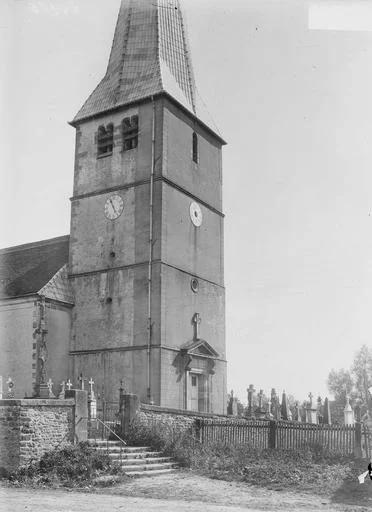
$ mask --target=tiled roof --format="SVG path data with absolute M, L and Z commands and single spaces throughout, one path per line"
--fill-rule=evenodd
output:
M 85 119 L 115 108 L 150 97 L 163 92 L 167 93 L 189 111 L 195 115 L 214 132 L 213 122 L 197 96 L 189 48 L 183 15 L 180 6 L 179 0 L 122 0 L 106 74 L 75 117 L 72 123 L 77 123 Z
M 38 294 L 46 297 L 52 299 L 67 303 L 72 304 L 74 303 L 73 292 L 70 283 L 68 279 L 68 267 L 66 263 L 50 280 L 41 290 L 39 290 Z
M 12 298 L 40 292 L 52 279 L 53 283 L 48 288 L 50 294 L 54 293 L 54 298 L 57 296 L 57 288 L 61 294 L 60 297 L 68 298 L 66 302 L 70 302 L 72 297 L 71 293 L 68 289 L 69 286 L 66 273 L 66 280 L 64 277 L 66 270 L 61 269 L 68 263 L 69 241 L 69 235 L 33 243 L 8 248 L 0 250 L 0 298 Z M 61 286 L 61 278 L 65 281 Z M 64 300 L 61 298 L 57 300 Z

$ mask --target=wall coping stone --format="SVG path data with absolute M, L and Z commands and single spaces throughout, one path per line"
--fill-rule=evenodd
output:
M 163 407 L 155 405 L 145 404 L 141 403 L 140 408 L 141 411 L 148 411 L 162 413 L 177 415 L 194 417 L 213 418 L 222 418 L 228 419 L 232 418 L 226 415 L 210 413 L 193 411 L 187 410 L 181 410 Z
M 31 407 L 38 407 L 42 406 L 53 407 L 70 407 L 75 405 L 75 399 L 0 399 L 0 406 L 8 406 Z

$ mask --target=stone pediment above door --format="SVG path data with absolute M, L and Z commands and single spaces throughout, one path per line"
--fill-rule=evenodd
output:
M 187 354 L 191 356 L 195 356 L 213 358 L 217 358 L 220 356 L 207 341 L 201 339 L 197 340 L 193 340 L 186 343 L 181 347 L 181 353 Z

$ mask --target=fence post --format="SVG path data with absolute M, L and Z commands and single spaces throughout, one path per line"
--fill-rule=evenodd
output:
M 276 421 L 272 420 L 270 420 L 269 425 L 269 430 L 268 445 L 270 449 L 275 449 L 276 447 L 276 437 L 277 425 Z
M 198 417 L 195 421 L 195 436 L 197 440 L 201 442 L 201 419 L 199 418 Z
M 87 424 L 88 418 L 88 400 L 87 391 L 83 390 L 66 390 L 65 395 L 66 398 L 72 398 L 75 400 L 75 404 L 73 410 L 72 426 L 73 432 L 72 431 L 74 443 L 82 442 L 87 440 L 88 436 L 88 428 Z
M 130 426 L 132 422 L 137 415 L 139 411 L 140 407 L 140 402 L 138 396 L 134 394 L 122 394 L 120 398 L 120 411 L 121 433 L 121 437 L 124 437 L 129 431 Z
M 358 458 L 362 458 L 362 426 L 361 422 L 356 422 L 355 424 L 354 439 L 354 456 Z

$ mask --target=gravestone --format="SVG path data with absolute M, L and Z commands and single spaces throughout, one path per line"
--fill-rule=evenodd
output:
M 90 419 L 95 419 L 97 416 L 97 403 L 93 387 L 94 383 L 93 379 L 91 377 L 88 383 L 90 387 L 88 395 L 88 414 Z
M 288 403 L 285 391 L 283 390 L 282 396 L 281 411 L 281 415 L 283 420 L 289 420 L 288 407 Z
M 318 422 L 319 424 L 323 424 L 324 423 L 323 408 L 322 398 L 319 396 L 318 395 L 317 404 L 317 412 Z
M 62 381 L 60 385 L 61 386 L 61 390 L 58 396 L 59 399 L 64 399 L 65 397 L 65 385 L 66 385 L 65 381 Z
M 272 411 L 272 406 L 271 397 L 270 397 L 267 402 L 266 411 L 265 415 L 266 419 L 273 420 L 274 418 L 274 417 L 271 411 Z
M 231 390 L 230 397 L 227 409 L 227 413 L 228 415 L 237 416 L 238 414 L 237 399 L 238 398 L 234 397 L 234 393 L 233 390 Z
M 271 393 L 271 402 L 272 414 L 275 420 L 280 420 L 281 418 L 280 408 L 280 404 L 278 396 L 277 396 L 275 388 L 272 388 Z
M 300 422 L 302 421 L 301 414 L 300 406 L 298 401 L 295 402 L 294 415 L 294 421 Z
M 323 412 L 323 423 L 326 424 L 330 425 L 332 424 L 331 417 L 330 403 L 329 402 L 328 397 L 326 397 L 324 401 Z
M 344 410 L 344 424 L 347 425 L 354 425 L 355 421 L 354 418 L 354 414 L 350 404 L 350 400 L 349 396 L 346 396 L 346 402 Z
M 264 408 L 263 402 L 264 398 L 264 394 L 262 389 L 261 389 L 258 395 L 258 406 L 255 411 L 255 416 L 261 419 L 265 417 L 266 416 L 266 412 Z
M 306 412 L 306 422 L 309 423 L 313 424 L 317 424 L 317 407 L 314 405 L 313 400 L 313 396 L 311 392 L 310 392 L 308 396 L 309 396 L 309 401 L 307 405 Z
M 253 399 L 255 391 L 253 384 L 250 384 L 248 390 L 247 388 L 248 398 L 248 405 L 247 416 L 251 418 L 255 417 L 254 416 L 253 407 Z

